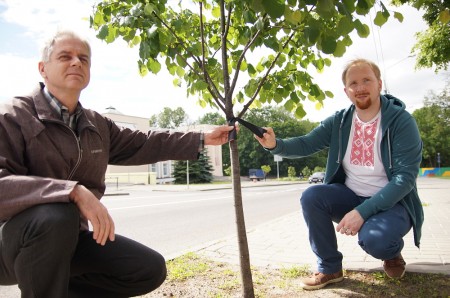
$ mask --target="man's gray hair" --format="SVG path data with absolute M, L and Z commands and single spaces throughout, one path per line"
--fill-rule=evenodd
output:
M 71 38 L 77 39 L 84 43 L 89 53 L 89 57 L 91 57 L 91 48 L 89 43 L 87 39 L 83 38 L 74 32 L 69 30 L 61 30 L 63 31 L 58 31 L 54 36 L 47 40 L 42 50 L 41 61 L 44 62 L 48 62 L 50 59 L 51 55 L 53 51 L 53 47 L 57 40 L 68 37 Z

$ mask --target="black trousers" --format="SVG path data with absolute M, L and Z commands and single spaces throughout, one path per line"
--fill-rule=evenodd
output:
M 28 209 L 13 217 L 0 228 L 0 285 L 7 285 L 18 284 L 22 294 L 22 298 L 61 298 L 65 297 L 100 298 L 127 297 L 145 294 L 159 287 L 165 279 L 166 275 L 165 260 L 159 253 L 137 242 L 117 234 L 114 242 L 108 241 L 103 247 L 93 240 L 91 231 L 79 232 L 79 213 L 77 207 L 70 203 L 55 203 L 38 205 Z

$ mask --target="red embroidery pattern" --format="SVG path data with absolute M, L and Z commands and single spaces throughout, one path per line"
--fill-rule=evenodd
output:
M 374 165 L 374 148 L 377 126 L 379 118 L 374 121 L 370 123 L 364 123 L 355 118 L 354 123 L 354 130 L 350 161 L 352 165 L 360 166 L 373 167 Z

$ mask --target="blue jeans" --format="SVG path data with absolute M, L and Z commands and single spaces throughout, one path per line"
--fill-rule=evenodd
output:
M 342 270 L 342 263 L 343 255 L 338 250 L 335 228 L 333 222 L 338 223 L 349 212 L 366 200 L 371 198 L 357 196 L 354 192 L 344 185 L 335 183 L 337 184 L 324 184 L 312 186 L 303 192 L 301 199 L 302 210 L 304 218 L 309 230 L 309 239 L 311 247 L 318 259 L 318 271 L 327 274 L 331 274 Z M 365 252 L 377 259 L 386 260 L 397 257 L 402 251 L 404 244 L 403 237 L 408 233 L 412 226 L 409 215 L 404 207 L 398 203 L 388 210 L 376 214 L 368 218 L 361 227 L 358 233 L 358 243 Z

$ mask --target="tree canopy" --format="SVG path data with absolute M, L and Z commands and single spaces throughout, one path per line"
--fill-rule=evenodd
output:
M 437 167 L 437 154 L 440 153 L 442 165 L 440 166 L 450 166 L 450 153 L 448 149 L 450 148 L 450 79 L 448 79 L 446 86 L 440 94 L 436 94 L 434 91 L 430 91 L 424 102 L 424 107 L 416 110 L 412 114 L 417 122 L 423 143 L 423 152 L 422 167 Z
M 417 56 L 416 59 L 416 68 L 430 68 L 435 67 L 435 71 L 443 70 L 447 70 L 450 59 L 450 1 L 446 0 L 392 0 L 395 5 L 409 4 L 419 10 L 424 10 L 423 18 L 429 27 L 425 31 L 416 33 L 417 41 L 412 50 Z
M 367 14 L 373 6 L 377 7 L 375 24 L 382 26 L 392 14 L 381 1 L 367 0 L 305 0 L 275 0 L 179 1 L 177 5 L 168 5 L 168 0 L 111 0 L 97 4 L 91 17 L 91 26 L 98 31 L 98 37 L 109 43 L 120 37 L 132 46 L 139 46 L 138 68 L 142 76 L 150 72 L 157 74 L 164 64 L 174 78 L 174 84 L 178 86 L 182 81 L 186 82 L 188 95 L 198 95 L 198 102 L 203 106 L 209 105 L 221 109 L 229 119 L 235 112 L 241 116 L 251 107 L 273 102 L 280 104 L 300 118 L 306 115 L 302 101 L 307 100 L 316 101 L 319 105 L 328 97 L 334 97 L 331 92 L 322 90 L 313 80 L 310 74 L 311 67 L 321 71 L 332 62 L 327 55 L 341 57 L 352 43 L 350 33 L 356 30 L 359 36 L 367 37 L 370 31 L 369 26 L 363 23 L 358 16 Z M 241 104 L 240 111 L 232 111 L 236 103 Z M 393 16 L 402 21 L 402 16 L 394 11 Z M 239 83 L 240 75 L 245 79 Z
M 186 113 L 183 108 L 179 107 L 175 109 L 171 109 L 170 107 L 164 107 L 162 111 L 158 114 L 151 115 L 149 122 L 150 122 L 150 126 L 162 128 L 169 128 L 171 129 L 176 128 L 187 122 L 189 117 Z

